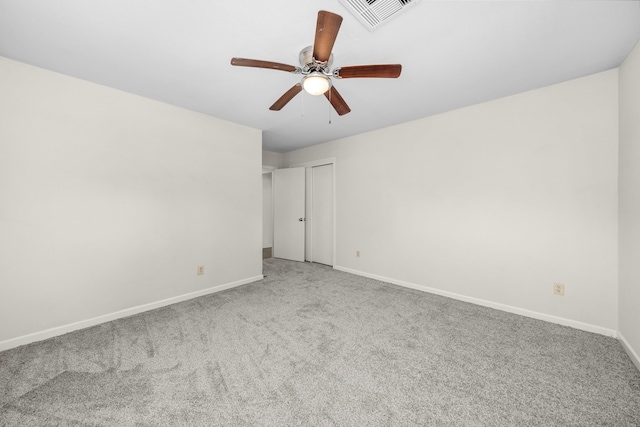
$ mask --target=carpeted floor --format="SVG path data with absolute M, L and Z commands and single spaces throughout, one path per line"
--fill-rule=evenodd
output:
M 0 425 L 5 426 L 352 426 L 640 426 L 640 375 L 617 340 L 342 273 L 321 265 L 265 259 L 265 280 L 0 353 Z

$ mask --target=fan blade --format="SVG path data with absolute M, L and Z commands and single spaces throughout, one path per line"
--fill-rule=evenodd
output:
M 257 60 L 242 58 L 235 58 L 235 57 L 231 59 L 231 65 L 240 66 L 262 68 L 280 70 L 290 72 L 295 72 L 299 69 L 296 67 L 291 65 L 268 61 Z
M 340 116 L 344 115 L 350 112 L 351 110 L 337 90 L 333 85 L 325 94 L 325 95 L 336 111 Z
M 340 78 L 397 78 L 401 73 L 402 68 L 401 64 L 376 64 L 374 65 L 368 65 L 350 66 L 338 68 L 334 72 L 334 76 Z
M 299 93 L 302 91 L 302 85 L 299 83 L 292 87 L 279 98 L 269 109 L 274 111 L 278 111 L 280 110 Z
M 329 12 L 320 10 L 318 13 L 317 23 L 313 51 L 313 57 L 320 62 L 325 62 L 329 60 L 331 53 L 334 44 L 343 18 L 339 15 Z

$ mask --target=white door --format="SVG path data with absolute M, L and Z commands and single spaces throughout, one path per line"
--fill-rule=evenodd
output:
M 305 168 L 278 169 L 273 171 L 274 175 L 273 187 L 274 197 L 274 228 L 273 257 L 299 261 L 304 261 L 305 249 Z
M 312 168 L 312 222 L 311 226 L 312 252 L 312 261 L 332 266 L 333 264 L 333 164 L 328 164 Z

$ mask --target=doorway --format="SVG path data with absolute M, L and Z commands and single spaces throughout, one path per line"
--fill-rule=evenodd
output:
M 263 255 L 263 259 L 271 258 L 273 255 L 273 194 L 272 196 L 273 183 L 272 170 L 263 168 L 262 178 L 263 214 L 262 228 L 263 232 L 262 239 Z
M 268 179 L 263 175 L 263 246 L 272 244 L 274 257 L 299 261 L 315 262 L 331 266 L 335 264 L 335 159 L 325 159 L 325 160 L 303 164 L 290 168 L 272 170 Z M 300 208 L 300 200 L 304 205 Z M 267 249 L 262 249 L 265 255 Z M 289 252 L 294 248 L 294 252 Z

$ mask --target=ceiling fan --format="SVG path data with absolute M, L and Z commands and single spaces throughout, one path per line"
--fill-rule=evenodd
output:
M 324 94 L 339 115 L 348 114 L 351 110 L 342 97 L 332 84 L 331 78 L 343 79 L 350 78 L 396 78 L 400 75 L 402 67 L 400 64 L 377 64 L 340 67 L 330 70 L 333 60 L 332 50 L 343 18 L 339 15 L 326 11 L 320 10 L 318 14 L 315 37 L 313 46 L 304 47 L 299 55 L 300 67 L 280 63 L 242 58 L 231 58 L 231 65 L 279 70 L 302 75 L 302 81 L 296 84 L 281 96 L 269 109 L 276 111 L 280 110 L 303 89 L 312 95 L 319 95 Z

